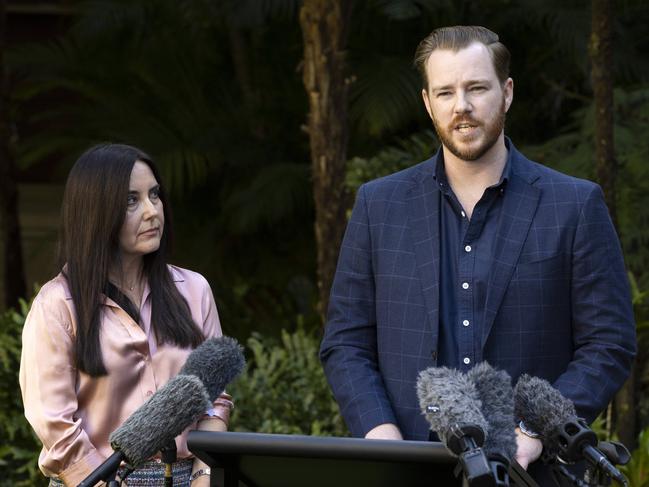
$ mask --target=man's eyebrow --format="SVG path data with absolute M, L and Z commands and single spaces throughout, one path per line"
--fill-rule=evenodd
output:
M 463 82 L 462 85 L 466 86 L 470 85 L 481 84 L 486 84 L 491 85 L 491 80 L 485 78 L 485 79 L 480 78 L 478 79 L 473 79 Z M 447 85 L 437 86 L 431 87 L 431 92 L 453 89 L 454 85 L 452 84 L 445 84 Z
M 431 88 L 431 91 L 436 92 L 434 91 L 439 91 L 452 89 L 452 85 L 448 84 L 450 85 L 436 86 Z

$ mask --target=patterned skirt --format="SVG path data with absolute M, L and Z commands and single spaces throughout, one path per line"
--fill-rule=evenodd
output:
M 125 485 L 131 487 L 162 487 L 164 484 L 164 477 L 165 465 L 158 461 L 151 461 L 144 464 L 139 468 L 131 473 L 120 485 Z M 192 468 L 193 459 L 189 459 L 181 460 L 173 464 L 173 487 L 189 487 Z M 65 487 L 65 485 L 61 480 L 54 478 L 50 479 L 49 487 Z M 120 479 L 125 471 L 124 467 L 117 472 Z

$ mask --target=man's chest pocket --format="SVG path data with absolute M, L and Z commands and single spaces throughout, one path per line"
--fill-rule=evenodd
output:
M 549 279 L 556 280 L 567 280 L 570 278 L 569 259 L 569 255 L 563 253 L 539 258 L 538 255 L 522 255 L 518 262 L 514 271 L 513 279 L 520 281 L 533 280 L 545 280 Z

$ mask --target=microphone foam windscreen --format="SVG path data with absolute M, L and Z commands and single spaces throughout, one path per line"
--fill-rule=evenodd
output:
M 201 417 L 211 405 L 205 388 L 197 377 L 185 375 L 177 375 L 155 393 L 126 420 L 123 424 L 110 435 L 109 440 L 113 449 L 122 451 L 126 457 L 130 466 L 136 467 L 150 458 Z
M 482 405 L 482 412 L 488 424 L 488 428 L 485 442 L 483 448 L 488 457 L 497 455 L 509 461 L 516 456 L 517 447 L 515 431 L 514 406 L 514 394 L 510 376 L 506 371 L 495 369 L 486 362 L 482 362 L 467 372 L 467 376 L 475 386 Z
M 519 379 L 514 390 L 515 414 L 518 419 L 522 419 L 529 428 L 546 438 L 550 438 L 555 431 L 568 421 L 576 420 L 577 416 L 573 403 L 565 397 L 546 380 L 524 374 Z
M 443 442 L 448 446 L 448 436 L 450 427 L 456 424 L 473 424 L 479 426 L 486 433 L 488 425 L 481 411 L 482 405 L 474 384 L 458 370 L 441 367 L 431 367 L 420 372 L 417 383 L 417 393 L 422 411 L 431 426 L 431 430 L 435 431 Z
M 242 348 L 234 338 L 224 336 L 208 339 L 191 352 L 179 374 L 196 376 L 201 380 L 208 393 L 210 400 L 214 401 L 225 389 L 226 385 L 241 373 L 245 365 L 245 360 L 242 352 Z

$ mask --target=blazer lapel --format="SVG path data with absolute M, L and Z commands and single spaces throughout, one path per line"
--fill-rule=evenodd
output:
M 540 197 L 540 190 L 530 184 L 539 177 L 534 167 L 519 153 L 514 149 L 512 144 L 511 149 L 515 151 L 511 158 L 512 166 L 511 176 L 507 183 L 502 213 L 496 237 L 493 262 L 490 274 L 486 297 L 482 343 L 484 347 L 519 258 L 524 243 L 527 237 Z
M 436 162 L 435 156 L 415 177 L 414 183 L 406 197 L 406 201 L 408 213 L 408 226 L 412 235 L 417 269 L 428 314 L 434 337 L 438 335 L 439 307 L 439 257 L 440 253 L 439 230 L 439 191 L 433 176 L 433 172 Z

